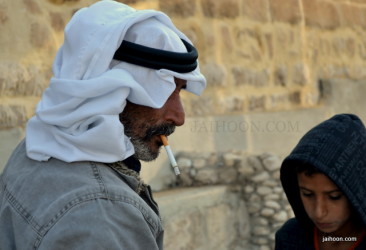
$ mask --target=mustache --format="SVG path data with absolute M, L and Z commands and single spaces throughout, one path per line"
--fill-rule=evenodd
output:
M 145 135 L 143 139 L 145 140 L 149 140 L 151 138 L 156 135 L 164 135 L 168 136 L 173 133 L 174 133 L 176 126 L 171 124 L 161 124 L 163 125 L 159 125 L 151 127 L 147 129 Z

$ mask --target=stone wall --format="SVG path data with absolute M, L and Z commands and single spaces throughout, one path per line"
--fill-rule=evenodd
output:
M 360 80 L 365 79 L 366 45 L 365 26 L 366 2 L 361 0 L 233 0 L 227 1 L 205 0 L 192 1 L 184 0 L 130 0 L 125 2 L 137 8 L 153 8 L 162 10 L 171 16 L 176 26 L 188 35 L 198 48 L 200 53 L 200 65 L 208 80 L 209 86 L 202 98 L 186 95 L 184 99 L 187 115 L 192 116 L 252 113 L 253 112 L 291 110 L 301 108 L 318 107 L 320 99 L 319 79 L 342 78 Z M 0 76 L 0 130 L 22 126 L 33 113 L 35 106 L 51 75 L 51 65 L 57 49 L 62 42 L 63 28 L 76 10 L 91 3 L 96 0 L 51 0 L 39 2 L 34 0 L 18 0 L 0 2 L 0 32 L 7 35 L 0 38 Z
M 226 186 L 231 191 L 230 195 L 236 197 L 236 205 L 227 206 L 228 201 L 222 201 L 220 205 L 216 205 L 216 213 L 211 215 L 219 222 L 224 218 L 225 223 L 220 224 L 220 230 L 214 234 L 203 230 L 196 237 L 209 234 L 209 238 L 221 237 L 222 243 L 206 247 L 196 244 L 197 249 L 256 249 L 267 250 L 274 248 L 274 233 L 285 221 L 294 216 L 291 208 L 288 203 L 279 180 L 279 172 L 281 161 L 277 155 L 266 153 L 259 155 L 250 155 L 241 151 L 232 151 L 224 153 L 188 153 L 182 152 L 177 155 L 177 161 L 182 174 L 165 188 L 170 190 L 184 187 L 186 188 L 199 187 L 203 188 L 207 187 Z M 171 222 L 167 222 L 168 235 L 183 235 L 185 230 L 176 225 L 171 227 Z M 205 212 L 201 213 L 197 212 L 190 215 L 191 219 L 188 220 L 192 223 L 197 218 L 201 217 L 201 222 L 207 219 Z M 190 249 L 187 243 L 181 242 L 178 248 L 171 247 L 167 249 Z M 181 215 L 175 216 L 171 215 L 170 220 L 175 220 L 176 218 L 187 223 L 187 218 Z M 177 247 L 176 236 L 173 241 L 168 239 L 165 244 Z M 190 206 L 197 206 L 193 202 L 189 202 Z M 200 228 L 199 222 L 195 229 Z M 224 237 L 227 233 L 230 237 Z M 194 232 L 191 237 L 195 238 Z M 200 242 L 203 240 L 195 240 Z
M 199 50 L 200 66 L 208 81 L 208 86 L 203 96 L 197 97 L 183 93 L 183 100 L 187 116 L 186 125 L 169 138 L 183 173 L 178 181 L 170 170 L 166 157 L 162 154 L 158 161 L 143 167 L 143 177 L 153 188 L 160 204 L 167 235 L 165 239 L 166 249 L 268 249 L 272 247 L 275 230 L 292 215 L 279 183 L 278 176 L 279 163 L 308 129 L 337 112 L 353 112 L 366 119 L 364 108 L 366 104 L 365 92 L 366 64 L 366 0 L 143 0 L 122 1 L 138 9 L 159 9 L 170 15 L 177 27 L 187 34 Z M 35 107 L 52 74 L 51 67 L 56 52 L 63 40 L 63 30 L 74 11 L 97 0 L 14 0 L 0 2 L 0 102 L 0 170 L 15 146 L 24 136 L 25 123 L 34 113 Z M 284 131 L 275 125 L 288 124 Z

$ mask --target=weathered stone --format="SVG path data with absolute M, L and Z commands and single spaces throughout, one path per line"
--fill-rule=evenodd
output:
M 263 165 L 261 161 L 258 157 L 254 156 L 249 156 L 247 160 L 250 166 L 251 166 L 255 169 L 254 170 L 258 172 L 263 171 Z
M 279 198 L 281 198 L 279 194 L 272 194 L 274 193 L 266 195 L 262 198 L 265 200 L 272 200 L 277 201 L 281 199 Z
M 249 197 L 248 201 L 250 201 L 250 202 L 259 204 L 260 200 L 261 202 L 261 197 L 258 195 L 254 193 Z
M 268 194 L 272 193 L 272 189 L 268 187 L 264 186 L 259 186 L 257 189 L 257 193 L 261 195 L 261 196 L 268 195 Z
M 201 2 L 204 15 L 211 18 L 234 18 L 238 16 L 239 14 L 239 1 L 237 0 L 218 1 L 212 0 L 202 0 Z
M 6 4 L 0 3 L 0 23 L 3 25 L 7 22 L 9 18 L 7 10 L 7 7 L 4 5 Z
M 199 169 L 203 168 L 207 166 L 206 160 L 203 158 L 195 158 L 197 159 L 193 159 L 193 167 Z
M 305 0 L 307 1 L 302 1 L 303 5 L 304 12 L 305 18 L 305 22 L 307 26 L 313 26 L 322 28 L 327 29 L 332 29 L 336 28 L 340 26 L 340 21 L 341 19 L 335 6 L 333 2 L 320 1 L 316 0 Z
M 255 71 L 237 66 L 236 66 L 232 68 L 232 72 L 234 79 L 234 81 L 235 85 L 240 86 L 246 86 L 263 87 L 268 86 L 269 80 L 269 74 L 267 70 L 257 71 Z
M 263 182 L 262 184 L 263 186 L 272 187 L 277 187 L 279 184 L 277 181 L 269 179 L 269 180 Z
M 266 218 L 260 217 L 255 217 L 253 218 L 251 223 L 254 225 L 268 226 L 269 224 L 268 220 Z
M 265 245 L 268 244 L 268 239 L 264 237 L 253 237 L 251 240 L 252 242 L 261 246 L 261 245 Z
M 42 13 L 41 9 L 37 1 L 33 0 L 23 0 L 23 2 L 27 10 L 28 11 L 33 14 L 34 14 L 38 15 Z
M 40 22 L 38 23 L 39 22 L 35 23 L 32 23 L 30 29 L 30 41 L 33 46 L 37 48 L 40 48 L 46 45 L 51 36 L 51 30 L 44 24 Z
M 343 18 L 342 19 L 342 25 L 345 26 L 360 26 L 364 28 L 366 27 L 366 22 L 365 18 L 364 18 L 366 14 L 365 12 L 365 8 L 361 8 L 358 6 L 346 4 L 342 4 L 342 7 L 337 10 L 340 11 Z
M 226 168 L 222 170 L 221 170 L 219 174 L 219 179 L 220 183 L 228 184 L 233 183 L 235 183 L 237 181 L 238 177 L 237 171 L 233 168 Z
M 196 13 L 196 3 L 194 0 L 193 2 L 189 0 L 177 0 L 173 1 L 169 0 L 159 0 L 159 8 L 170 16 L 176 16 L 187 17 L 194 16 Z
M 224 99 L 223 103 L 225 108 L 225 112 L 242 112 L 244 109 L 244 99 L 240 97 L 235 97 L 231 96 L 233 97 L 228 97 Z
M 262 216 L 269 217 L 275 214 L 275 210 L 270 208 L 263 208 L 260 213 Z
M 271 208 L 277 210 L 281 208 L 281 207 L 279 203 L 275 201 L 268 200 L 264 202 L 265 207 Z
M 61 13 L 57 12 L 51 12 L 49 13 L 50 17 L 50 22 L 53 29 L 60 32 L 61 31 L 64 29 L 65 25 L 65 23 Z
M 202 97 L 195 99 L 190 102 L 190 110 L 191 115 L 196 116 L 211 114 L 213 114 L 215 113 L 214 109 L 215 105 L 212 99 L 212 98 L 205 96 L 207 97 Z
M 206 185 L 219 183 L 218 182 L 218 175 L 216 170 L 212 169 L 201 169 L 203 170 L 199 170 L 195 177 L 197 184 L 202 184 Z
M 181 168 L 188 168 L 192 167 L 192 160 L 187 158 L 178 158 L 177 161 L 178 166 Z
M 281 162 L 278 157 L 274 156 L 270 156 L 272 157 L 268 157 L 263 160 L 263 164 L 266 170 L 271 171 L 277 171 L 279 170 L 281 166 Z
M 26 110 L 24 106 L 16 105 L 0 105 L 0 129 L 7 129 L 22 126 L 26 123 L 27 119 L 26 112 Z
M 264 172 L 260 173 L 252 177 L 251 180 L 256 183 L 262 182 L 269 179 L 270 177 L 268 173 L 269 172 Z
M 286 67 L 282 65 L 283 66 L 278 66 L 274 73 L 274 82 L 276 86 L 286 86 L 287 84 L 287 69 Z
M 247 207 L 249 214 L 255 214 L 259 212 L 261 207 L 258 203 L 249 203 Z
M 223 156 L 225 166 L 228 167 L 234 167 L 236 164 L 240 163 L 241 159 L 242 159 L 240 155 L 228 153 Z
M 249 111 L 254 111 L 265 110 L 266 106 L 266 100 L 267 100 L 265 95 L 261 95 L 263 96 L 251 96 L 249 99 Z
M 292 71 L 293 71 L 292 75 L 292 79 L 293 83 L 297 84 L 298 85 L 302 86 L 306 85 L 307 81 L 307 73 L 308 69 L 306 65 L 302 63 L 297 63 L 293 65 L 293 67 Z
M 252 231 L 254 235 L 258 235 L 263 236 L 270 234 L 270 231 L 268 227 L 260 226 L 254 226 L 253 230 Z
M 205 76 L 207 81 L 210 85 L 211 86 L 223 86 L 227 85 L 226 76 L 226 72 L 225 67 L 216 63 L 212 63 L 212 62 L 204 65 L 203 70 L 202 70 Z
M 241 175 L 245 177 L 248 177 L 256 172 L 254 170 L 250 165 L 242 164 L 240 164 L 240 166 L 238 170 L 238 171 L 240 174 Z
M 268 0 L 255 0 L 257 1 L 249 0 L 244 0 L 242 1 L 243 7 L 243 15 L 255 21 L 264 22 L 268 22 L 269 20 L 269 14 L 267 10 Z
M 301 20 L 301 16 L 299 2 L 298 0 L 270 0 L 269 3 L 270 4 L 272 20 L 275 21 L 280 22 L 284 22 L 288 23 L 295 24 L 299 23 Z
M 269 246 L 265 245 L 261 245 L 258 250 L 270 250 L 273 249 Z
M 18 63 L 5 61 L 0 63 L 0 96 L 39 96 L 44 87 L 45 83 L 45 79 L 41 78 L 42 74 L 39 69 L 32 66 L 27 68 L 22 65 Z
M 280 211 L 276 213 L 273 217 L 274 220 L 280 222 L 284 222 L 288 220 L 288 216 L 286 212 L 287 211 Z
M 254 187 L 249 185 L 244 187 L 244 191 L 246 194 L 250 194 L 254 192 Z
M 280 178 L 280 171 L 275 171 L 273 172 L 272 173 L 272 178 L 276 180 L 279 180 Z

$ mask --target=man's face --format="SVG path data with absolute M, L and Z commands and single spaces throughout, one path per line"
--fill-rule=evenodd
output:
M 184 80 L 175 78 L 176 87 L 175 90 L 168 99 L 162 108 L 156 109 L 150 107 L 134 104 L 130 102 L 127 102 L 126 106 L 120 116 L 120 122 L 124 125 L 125 135 L 129 137 L 134 146 L 136 159 L 137 158 L 144 161 L 151 161 L 157 158 L 159 150 L 162 145 L 160 135 L 169 135 L 174 132 L 176 126 L 180 126 L 184 124 L 185 115 L 184 112 L 180 97 L 180 90 L 186 87 L 186 81 Z

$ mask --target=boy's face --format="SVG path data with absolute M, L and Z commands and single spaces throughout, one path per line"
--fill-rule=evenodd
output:
M 328 233 L 341 232 L 346 229 L 348 224 L 350 224 L 351 210 L 348 199 L 330 179 L 326 176 L 324 174 L 318 173 L 309 176 L 304 173 L 298 173 L 298 182 L 300 190 L 300 196 L 306 212 L 317 228 L 324 233 Z

